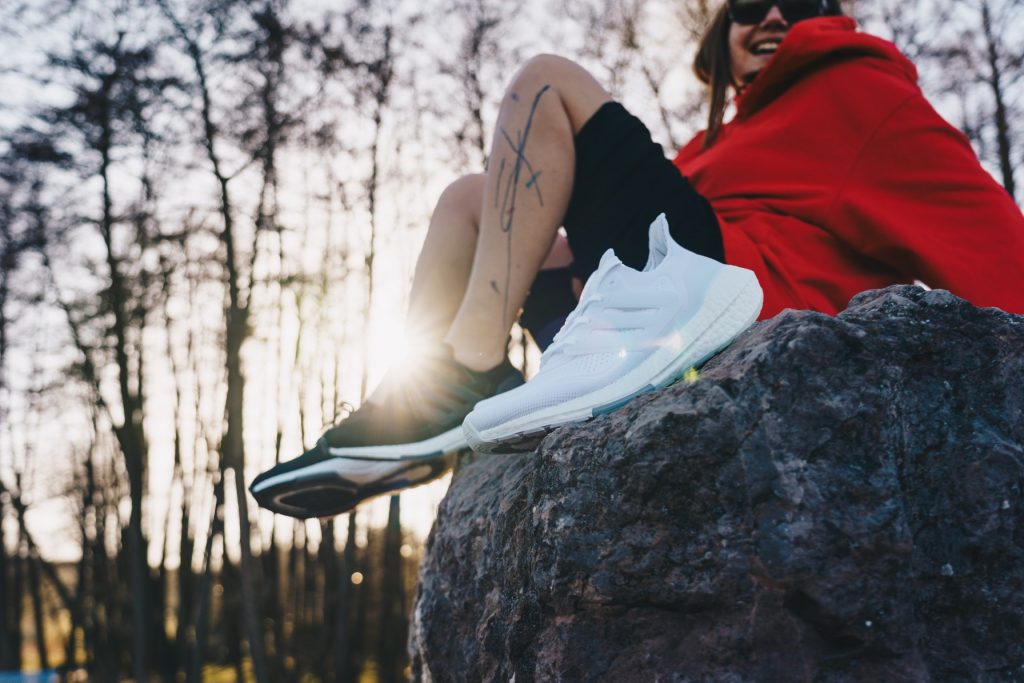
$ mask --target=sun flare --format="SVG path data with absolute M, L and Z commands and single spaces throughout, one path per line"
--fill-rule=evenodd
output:
M 396 317 L 389 317 L 380 320 L 375 331 L 370 340 L 369 359 L 371 375 L 378 382 L 386 376 L 389 383 L 398 381 L 403 377 L 407 377 L 415 371 L 424 352 L 419 341 L 408 329 L 404 321 Z

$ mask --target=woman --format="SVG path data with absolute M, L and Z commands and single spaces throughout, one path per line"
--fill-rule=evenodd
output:
M 935 113 L 921 94 L 913 66 L 888 42 L 858 32 L 830 0 L 732 0 L 717 13 L 701 45 L 694 68 L 710 91 L 709 126 L 668 162 L 643 125 L 625 111 L 583 68 L 559 57 L 538 56 L 519 70 L 501 103 L 488 171 L 453 182 L 438 202 L 414 277 L 409 317 L 429 354 L 412 380 L 391 373 L 360 411 L 326 433 L 313 450 L 258 477 L 251 488 L 261 505 L 298 518 L 341 513 L 369 496 L 427 480 L 445 469 L 444 454 L 464 446 L 463 417 L 470 442 L 479 450 L 526 450 L 552 426 L 614 409 L 637 392 L 661 386 L 729 341 L 758 315 L 769 318 L 788 306 L 836 313 L 858 291 L 917 279 L 982 304 L 1024 313 L 1024 216 L 979 164 L 966 140 Z M 546 353 L 540 374 L 524 386 L 505 356 L 508 331 L 533 284 L 523 321 L 542 340 L 573 305 L 565 269 L 536 276 L 543 265 L 564 267 L 570 260 L 573 274 L 588 281 L 577 309 Z M 736 116 L 723 125 L 727 91 L 735 92 Z M 669 319 L 683 322 L 669 336 L 658 332 Z M 564 224 L 571 256 L 556 235 Z
M 715 93 L 724 90 L 707 40 L 698 56 L 696 69 L 712 87 L 712 114 L 707 135 L 699 135 L 679 152 L 674 163 L 711 202 L 721 225 L 728 262 L 754 269 L 766 293 L 763 317 L 772 317 L 784 307 L 807 308 L 832 313 L 842 310 L 855 292 L 918 279 L 933 287 L 944 288 L 981 306 L 996 306 L 1015 313 L 1024 312 L 1024 241 L 1020 210 L 979 164 L 965 137 L 936 115 L 916 84 L 916 69 L 891 43 L 856 31 L 852 20 L 841 16 L 797 24 L 768 67 L 754 79 L 761 66 L 745 47 L 758 44 L 771 34 L 770 12 L 761 25 L 738 25 L 721 13 L 709 33 L 728 33 L 735 81 L 740 85 L 734 121 L 721 127 Z

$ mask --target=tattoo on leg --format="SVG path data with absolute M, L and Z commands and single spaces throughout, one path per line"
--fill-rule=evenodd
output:
M 540 206 L 544 206 L 543 197 L 539 182 L 542 171 L 535 169 L 526 157 L 525 151 L 530 131 L 542 96 L 551 88 L 545 84 L 534 96 L 523 130 L 517 132 L 515 142 L 504 127 L 499 131 L 514 155 L 514 162 L 508 178 L 504 178 L 505 158 L 501 158 L 496 186 L 496 190 L 504 190 L 500 193 L 495 191 L 495 205 L 498 209 L 498 195 L 502 194 L 499 215 L 501 230 L 507 234 L 506 271 L 503 311 L 507 311 L 511 276 L 511 243 L 516 204 L 520 180 L 524 166 L 529 175 L 524 184 L 524 189 L 528 190 L 532 189 L 536 194 Z M 514 101 L 520 101 L 517 93 L 511 93 L 510 98 Z M 496 284 L 492 281 L 492 287 L 500 294 Z M 512 322 L 505 320 L 509 326 Z
M 541 173 L 541 171 L 534 171 L 532 165 L 526 157 L 523 152 L 526 143 L 525 136 L 520 137 L 517 133 L 517 143 L 513 143 L 507 132 L 502 128 L 501 133 L 510 147 L 512 147 L 517 156 L 514 168 L 514 179 L 509 180 L 508 187 L 516 187 L 517 185 L 521 165 L 525 165 L 532 177 L 526 182 L 525 187 L 529 190 L 533 186 L 536 191 L 540 205 L 543 206 L 543 199 L 539 188 L 534 181 Z M 511 229 L 511 216 L 507 226 L 503 226 L 503 230 L 507 231 Z M 533 110 L 527 124 L 527 134 L 532 121 Z M 515 196 L 513 191 L 512 203 L 511 201 L 510 210 L 514 207 Z M 508 193 L 506 189 L 506 198 Z
M 537 180 L 542 173 L 541 171 L 536 171 L 526 183 L 525 186 L 528 189 L 534 186 Z M 541 206 L 543 206 L 543 201 L 542 197 L 539 192 L 539 186 L 538 188 L 538 195 Z

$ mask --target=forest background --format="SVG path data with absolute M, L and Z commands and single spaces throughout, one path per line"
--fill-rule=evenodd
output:
M 418 558 L 447 480 L 365 506 L 332 520 L 298 522 L 256 510 L 244 487 L 262 469 L 303 452 L 330 425 L 358 405 L 387 367 L 411 359 L 415 346 L 402 329 L 408 283 L 434 200 L 449 181 L 483 168 L 503 87 L 527 56 L 552 51 L 581 62 L 648 125 L 669 154 L 702 126 L 706 103 L 689 67 L 698 37 L 716 5 L 700 0 L 525 0 L 334 0 L 0 0 L 0 607 L 0 671 L 59 668 L 70 680 L 399 681 L 408 674 L 406 640 Z M 894 41 L 918 65 L 923 89 L 941 113 L 967 135 L 987 169 L 1016 197 L 1024 152 L 1024 0 L 857 0 L 845 7 L 866 29 Z M 529 373 L 536 364 L 536 351 L 517 329 L 511 355 Z

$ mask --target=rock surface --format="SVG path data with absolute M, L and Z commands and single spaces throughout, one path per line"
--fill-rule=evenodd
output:
M 749 331 L 690 381 L 638 399 L 613 414 L 551 434 L 535 455 L 482 458 L 459 471 L 439 512 L 422 566 L 411 643 L 416 678 L 437 681 L 997 681 L 1024 680 L 1024 318 L 974 306 L 943 291 L 894 287 L 857 296 L 838 317 L 789 310 Z

